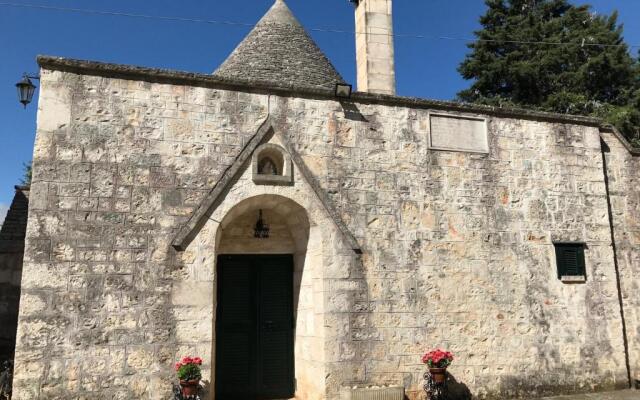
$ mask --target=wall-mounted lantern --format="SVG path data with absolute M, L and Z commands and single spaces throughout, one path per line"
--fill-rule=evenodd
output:
M 260 239 L 265 239 L 269 238 L 270 230 L 269 226 L 264 222 L 262 215 L 262 210 L 259 210 L 259 215 L 254 230 L 254 237 Z
M 37 76 L 29 76 L 25 73 L 23 77 L 16 85 L 16 86 L 20 103 L 23 104 L 24 108 L 32 101 L 35 92 L 36 86 L 32 83 L 31 79 L 39 80 L 40 78 Z
M 335 93 L 336 97 L 343 98 L 350 98 L 352 93 L 352 85 L 345 83 L 338 83 L 336 84 Z

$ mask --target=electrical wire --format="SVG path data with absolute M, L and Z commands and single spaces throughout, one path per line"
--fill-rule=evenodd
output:
M 166 21 L 209 24 L 250 27 L 256 26 L 254 24 L 234 21 L 216 20 L 210 20 L 169 16 L 158 16 L 132 13 L 108 11 L 51 6 L 34 4 L 5 2 L 0 2 L 0 6 L 19 8 L 23 8 L 97 15 L 146 19 L 152 19 Z M 431 35 L 417 34 L 398 34 L 376 33 L 372 35 L 389 36 L 400 38 L 427 39 L 486 43 L 498 43 L 532 45 L 563 46 L 596 47 L 613 47 L 640 48 L 640 45 L 589 43 L 584 39 L 580 42 L 525 41 L 516 40 L 481 39 L 475 38 Z M 366 32 L 361 32 L 346 30 L 322 28 L 309 28 L 310 31 L 328 33 L 351 34 L 366 34 Z
M 32 4 L 25 4 L 5 2 L 0 2 L 0 6 L 20 8 L 27 8 L 54 11 L 71 12 L 76 13 L 111 16 L 136 18 L 151 19 L 155 19 L 169 21 L 198 23 L 228 25 L 234 25 L 252 27 L 254 24 L 229 21 L 213 20 L 209 20 L 189 18 L 168 16 L 157 16 L 141 14 L 95 10 L 74 8 L 52 6 Z

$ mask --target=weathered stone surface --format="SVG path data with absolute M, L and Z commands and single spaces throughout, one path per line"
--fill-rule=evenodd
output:
M 277 0 L 272 7 L 221 66 L 214 72 L 215 76 L 230 79 L 256 79 L 271 82 L 284 82 L 305 87 L 320 88 L 331 90 L 335 89 L 335 84 L 345 82 L 340 75 L 293 15 L 283 0 Z
M 632 155 L 619 139 L 612 132 L 607 132 L 602 134 L 607 146 L 606 161 L 616 248 L 622 298 L 622 308 L 625 318 L 632 379 L 640 380 L 640 157 Z
M 487 113 L 488 154 L 432 151 L 428 147 L 429 108 L 355 101 L 349 113 L 336 101 L 325 98 L 282 96 L 44 70 L 42 90 L 63 90 L 71 118 L 65 127 L 43 106 L 36 143 L 17 352 L 16 399 L 131 398 L 163 398 L 169 391 L 175 357 L 196 353 L 205 359 L 205 380 L 212 384 L 214 374 L 216 261 L 219 252 L 272 251 L 247 239 L 252 214 L 261 206 L 272 221 L 279 249 L 294 252 L 297 284 L 296 358 L 299 398 L 337 399 L 342 386 L 402 385 L 414 399 L 421 391 L 421 353 L 432 347 L 447 347 L 457 354 L 450 372 L 478 398 L 501 398 L 625 386 L 627 382 L 623 340 L 598 128 L 588 124 L 553 123 L 539 118 L 506 118 Z M 275 134 L 264 140 L 294 149 L 363 251 L 360 256 L 353 252 L 306 177 L 294 166 L 292 185 L 272 186 L 253 183 L 250 161 L 240 170 L 182 253 L 172 248 L 171 241 L 269 116 L 275 120 Z M 611 143 L 610 163 L 618 194 L 611 197 L 616 221 L 625 227 L 616 232 L 626 305 L 632 365 L 638 367 L 637 317 L 634 284 L 637 279 L 637 192 L 623 187 L 638 188 L 636 159 Z M 557 280 L 553 240 L 586 242 L 587 282 L 569 286 Z
M 432 114 L 430 117 L 430 144 L 432 148 L 445 150 L 479 152 L 488 152 L 488 141 L 486 129 L 486 121 L 481 118 L 477 119 L 460 117 L 453 114 L 445 115 Z
M 622 391 L 607 392 L 594 394 L 572 395 L 562 396 L 540 399 L 541 400 L 633 400 L 637 398 L 639 394 L 637 390 L 626 390 Z
M 20 299 L 20 284 L 22 276 L 24 241 L 26 233 L 29 187 L 16 187 L 14 198 L 0 230 L 0 363 L 13 360 L 18 319 L 18 311 Z M 37 308 L 42 306 L 33 301 L 32 307 Z
M 394 56 L 394 46 L 392 4 L 392 0 L 358 0 L 356 7 L 355 17 L 356 35 L 356 53 L 358 90 L 363 92 L 378 93 L 394 95 L 396 91 Z

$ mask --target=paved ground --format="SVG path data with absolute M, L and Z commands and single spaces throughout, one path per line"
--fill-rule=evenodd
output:
M 624 391 L 611 392 L 594 394 L 575 395 L 555 397 L 550 397 L 539 400 L 640 400 L 640 390 L 626 390 Z

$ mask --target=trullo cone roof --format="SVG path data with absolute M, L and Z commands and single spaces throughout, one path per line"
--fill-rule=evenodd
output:
M 215 76 L 231 79 L 247 79 L 273 83 L 279 86 L 296 86 L 331 89 L 335 88 L 335 84 L 344 80 L 297 20 L 283 0 L 276 0 L 274 4 L 248 35 L 238 46 L 222 65 L 214 72 Z

